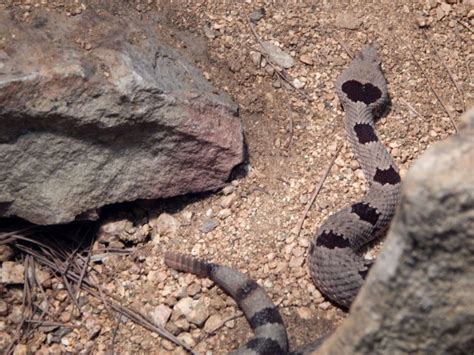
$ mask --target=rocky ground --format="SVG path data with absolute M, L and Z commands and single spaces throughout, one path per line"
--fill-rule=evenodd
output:
M 415 1 L 339 2 L 323 1 L 315 3 L 247 1 L 239 2 L 203 1 L 186 3 L 150 1 L 109 2 L 107 6 L 116 16 L 156 17 L 160 19 L 163 32 L 173 44 L 189 55 L 218 89 L 228 92 L 239 105 L 249 151 L 248 163 L 238 169 L 229 185 L 217 193 L 123 206 L 109 211 L 110 219 L 102 228 L 94 248 L 134 248 L 131 254 L 96 254 L 92 259 L 105 292 L 117 297 L 123 304 L 142 311 L 200 353 L 220 354 L 235 348 L 252 334 L 245 320 L 238 316 L 236 304 L 211 282 L 170 270 L 163 264 L 163 254 L 167 249 L 186 252 L 214 262 L 230 265 L 249 274 L 263 286 L 281 310 L 289 331 L 291 347 L 296 347 L 336 327 L 347 315 L 325 300 L 311 282 L 305 260 L 308 244 L 316 229 L 328 215 L 362 196 L 366 188 L 364 177 L 345 139 L 342 111 L 334 91 L 335 78 L 350 61 L 350 54 L 374 39 L 382 46 L 380 51 L 392 101 L 390 111 L 376 124 L 381 139 L 389 148 L 404 175 L 412 163 L 429 145 L 454 133 L 456 119 L 473 103 L 472 52 L 474 9 L 472 1 Z M 42 326 L 15 348 L 16 353 L 38 352 L 127 353 L 183 353 L 182 349 L 124 318 L 111 317 L 100 300 L 83 296 L 82 316 L 76 317 L 62 281 L 44 276 L 45 291 L 51 298 L 52 316 L 57 312 L 55 321 L 78 325 L 73 328 Z M 23 286 L 5 282 L 0 287 L 0 347 L 6 347 L 13 338 L 21 316 Z M 99 2 L 26 0 L 5 2 L 0 8 L 12 7 L 21 21 L 30 22 L 39 7 L 64 14 L 64 20 L 103 5 Z M 313 191 L 341 143 L 342 148 L 299 234 L 298 224 Z M 258 40 L 270 41 L 291 57 L 282 63 L 284 80 L 275 72 L 280 69 L 268 63 L 269 48 L 262 53 Z M 11 255 L 8 248 L 2 247 L 1 260 L 10 260 L 13 269 L 19 265 L 19 254 Z M 373 257 L 376 251 L 367 251 L 367 257 Z M 94 50 L 84 42 L 84 50 Z M 253 34 L 249 16 L 255 25 Z

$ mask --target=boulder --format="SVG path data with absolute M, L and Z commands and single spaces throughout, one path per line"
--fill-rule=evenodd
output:
M 81 15 L 69 17 L 50 11 L 37 9 L 28 21 L 18 20 L 14 12 L 3 10 L 0 16 L 0 216 L 15 215 L 38 224 L 65 223 L 107 204 L 144 199 L 155 199 L 219 188 L 228 180 L 231 170 L 243 160 L 243 135 L 241 122 L 237 116 L 237 107 L 227 95 L 219 94 L 184 54 L 166 44 L 165 37 L 158 32 L 159 25 L 151 20 L 138 19 L 132 16 L 114 16 L 104 11 L 96 12 L 88 8 Z
M 351 308 L 349 316 L 330 338 L 317 350 L 318 354 L 469 354 L 474 348 L 474 309 L 473 305 L 474 273 L 474 109 L 466 116 L 463 131 L 429 148 L 410 169 L 403 183 L 401 204 L 379 257 Z

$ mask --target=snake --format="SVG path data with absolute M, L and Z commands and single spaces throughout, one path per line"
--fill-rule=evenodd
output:
M 366 260 L 363 255 L 364 247 L 387 229 L 399 203 L 401 191 L 401 178 L 394 160 L 375 132 L 375 119 L 385 111 L 389 102 L 387 84 L 382 71 L 376 44 L 372 43 L 363 47 L 354 57 L 349 65 L 336 80 L 336 91 L 345 113 L 345 128 L 350 144 L 368 183 L 367 192 L 361 200 L 330 215 L 320 226 L 309 246 L 308 261 L 311 277 L 317 288 L 331 301 L 342 308 L 349 308 L 364 282 L 373 264 L 373 260 Z M 293 352 L 289 351 L 288 337 L 284 323 L 278 309 L 263 289 L 253 280 L 239 271 L 226 266 L 212 263 L 179 253 L 169 251 L 165 252 L 165 264 L 173 269 L 194 274 L 211 279 L 234 299 L 241 309 L 255 335 L 231 354 L 257 355 L 274 354 L 306 354 L 316 349 L 325 340 L 324 336 Z

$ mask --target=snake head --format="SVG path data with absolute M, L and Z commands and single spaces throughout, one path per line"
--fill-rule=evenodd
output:
M 380 67 L 380 60 L 377 53 L 377 44 L 374 43 L 364 46 L 361 51 L 357 53 L 354 59 L 349 66 L 339 77 L 336 82 L 336 87 L 339 98 L 345 110 L 349 105 L 354 106 L 369 107 L 374 115 L 378 115 L 382 113 L 388 102 L 388 95 L 387 84 Z

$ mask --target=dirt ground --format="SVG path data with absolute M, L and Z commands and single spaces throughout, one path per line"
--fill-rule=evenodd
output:
M 199 353 L 214 354 L 226 353 L 244 342 L 252 334 L 243 316 L 223 322 L 239 312 L 236 304 L 211 282 L 170 270 L 162 263 L 165 250 L 186 252 L 213 262 L 229 265 L 247 273 L 262 285 L 280 309 L 287 325 L 292 349 L 337 327 L 347 314 L 325 300 L 311 281 L 305 259 L 309 243 L 317 228 L 328 215 L 361 197 L 366 189 L 364 177 L 345 139 L 342 111 L 334 90 L 335 79 L 350 61 L 350 55 L 370 41 L 378 41 L 392 104 L 389 111 L 377 124 L 379 136 L 394 156 L 403 177 L 414 160 L 432 144 L 454 133 L 456 120 L 473 102 L 472 62 L 474 7 L 473 1 L 392 1 L 226 1 L 143 1 L 114 1 L 106 5 L 118 16 L 156 17 L 161 23 L 163 32 L 173 44 L 191 57 L 217 89 L 227 92 L 239 105 L 249 153 L 248 162 L 236 170 L 234 178 L 224 190 L 214 193 L 124 206 L 109 211 L 110 217 L 133 216 L 133 231 L 144 231 L 149 237 L 132 245 L 119 236 L 98 243 L 116 247 L 133 246 L 137 251 L 127 255 L 112 254 L 93 259 L 100 271 L 100 281 L 105 291 L 119 298 L 124 306 L 130 306 L 158 319 L 172 313 L 165 327 Z M 183 350 L 125 318 L 111 317 L 99 299 L 88 298 L 81 317 L 62 317 L 60 321 L 80 325 L 57 339 L 51 336 L 51 329 L 39 329 L 17 347 L 16 352 L 131 353 L 182 354 Z M 7 6 L 15 6 L 26 22 L 35 16 L 36 8 L 46 8 L 63 13 L 65 22 L 71 16 L 80 16 L 86 7 L 107 6 L 99 1 L 88 2 L 33 0 L 0 5 L 0 11 Z M 294 66 L 284 72 L 285 82 L 259 52 L 260 48 L 248 22 L 249 15 L 255 19 L 255 32 L 261 40 L 274 42 L 294 58 Z M 8 309 L 0 318 L 0 332 L 12 339 L 18 322 L 22 296 L 21 288 L 1 286 L 1 293 Z M 342 148 L 298 236 L 297 227 L 312 193 L 340 144 Z M 175 305 L 189 296 L 205 321 L 184 318 Z M 58 309 L 65 298 L 59 296 L 65 287 L 56 278 L 47 291 L 54 296 Z M 71 314 L 72 304 L 68 304 L 63 313 Z M 372 250 L 366 255 L 371 258 L 377 252 Z

